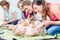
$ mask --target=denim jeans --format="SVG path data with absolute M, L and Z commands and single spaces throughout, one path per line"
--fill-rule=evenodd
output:
M 14 21 L 7 24 L 11 24 L 16 25 L 17 24 L 19 20 Z
M 53 24 L 49 25 L 47 28 L 46 26 L 46 30 L 47 34 L 52 35 L 58 34 L 60 31 L 60 25 L 56 25 Z

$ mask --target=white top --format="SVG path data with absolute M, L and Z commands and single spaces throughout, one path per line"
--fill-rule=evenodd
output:
M 38 20 L 38 21 L 42 20 L 42 14 L 40 13 L 38 13 L 34 15 L 34 20 Z
M 40 13 L 38 13 L 34 15 L 34 20 L 41 21 L 42 21 L 42 14 Z M 47 15 L 47 20 L 51 20 L 50 19 Z

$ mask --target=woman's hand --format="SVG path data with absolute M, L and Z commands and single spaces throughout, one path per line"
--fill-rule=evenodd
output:
M 4 21 L 3 23 L 3 27 L 4 26 L 8 24 L 8 21 Z
M 20 20 L 19 20 L 18 24 L 21 24 L 26 20 L 22 19 Z
M 48 27 L 47 26 L 53 23 L 51 22 L 53 21 L 45 21 L 43 22 L 44 26 Z

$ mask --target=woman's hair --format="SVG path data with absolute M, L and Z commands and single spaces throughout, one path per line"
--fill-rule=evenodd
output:
M 45 1 L 43 0 L 34 0 L 33 3 L 34 4 L 41 5 L 45 5 Z
M 8 9 L 10 5 L 9 2 L 5 1 L 1 1 L 0 5 L 2 6 L 7 5 Z
M 1 1 L 0 4 L 1 6 Z
M 20 2 L 22 5 L 23 0 L 19 0 L 18 4 L 17 5 L 18 9 L 19 7 Z
M 24 0 L 22 4 L 23 6 L 27 5 L 32 7 L 33 9 L 32 4 L 33 3 L 29 0 L 25 0 L 25 2 Z M 34 12 L 30 13 L 29 19 L 30 18 L 33 16 L 34 16 Z M 32 17 L 31 21 L 33 19 Z
M 42 13 L 43 11 L 42 18 L 44 20 L 46 20 L 47 10 L 48 12 L 48 6 L 47 8 L 48 5 L 49 4 L 44 1 L 46 0 L 34 0 L 33 3 L 34 4 L 38 5 L 38 6 L 42 5 L 43 6 L 43 10 Z
M 23 1 L 22 3 L 22 7 L 26 5 L 30 6 L 32 4 L 31 1 Z

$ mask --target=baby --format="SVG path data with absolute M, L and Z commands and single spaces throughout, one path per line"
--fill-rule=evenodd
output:
M 8 29 L 13 31 L 14 34 L 20 36 L 22 35 L 33 36 L 41 34 L 45 33 L 44 32 L 43 23 L 42 23 L 39 21 L 33 21 L 33 22 L 29 20 L 26 19 L 26 20 L 21 21 L 21 23 L 17 25 L 14 26 L 12 25 L 9 26 Z

